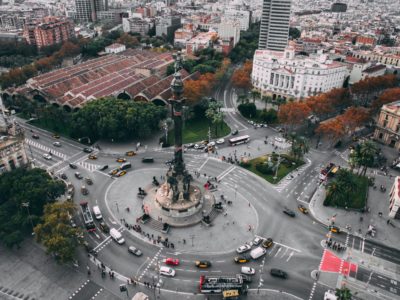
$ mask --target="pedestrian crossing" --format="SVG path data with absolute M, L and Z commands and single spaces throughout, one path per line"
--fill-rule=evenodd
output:
M 56 156 L 64 160 L 67 158 L 67 155 L 65 154 L 48 147 L 41 144 L 37 142 L 27 138 L 25 138 L 25 143 L 30 146 L 34 147 L 38 149 L 43 150 L 43 152 L 48 153 L 54 156 Z
M 307 160 L 307 163 L 302 166 L 294 171 L 290 173 L 285 177 L 282 179 L 280 181 L 275 187 L 275 189 L 279 192 L 280 192 L 286 188 L 290 183 L 292 180 L 298 176 L 311 165 L 311 161 L 309 159 L 305 159 Z
M 339 150 L 334 150 L 334 154 L 338 156 L 344 160 L 344 161 L 348 162 L 349 151 L 347 150 L 346 150 L 343 152 L 337 151 Z
M 100 165 L 94 164 L 86 162 L 87 161 L 79 161 L 81 162 L 76 163 L 80 166 L 90 171 L 91 172 L 92 172 L 100 168 L 102 166 Z

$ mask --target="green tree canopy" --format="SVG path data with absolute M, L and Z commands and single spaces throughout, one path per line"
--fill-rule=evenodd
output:
M 43 214 L 43 208 L 45 204 L 53 202 L 58 197 L 64 193 L 65 189 L 65 185 L 60 181 L 55 181 L 43 169 L 34 169 L 30 170 L 24 169 L 17 169 L 10 172 L 0 175 L 0 241 L 9 247 L 17 246 L 22 242 L 24 237 L 28 235 L 32 232 L 32 223 L 37 224 Z
M 42 243 L 46 248 L 47 253 L 53 255 L 59 262 L 64 263 L 72 261 L 75 256 L 75 250 L 79 243 L 79 238 L 82 234 L 81 229 L 77 228 L 73 228 L 70 222 L 70 216 L 74 215 L 76 209 L 74 203 L 67 201 L 63 202 L 58 202 L 47 204 L 44 209 L 44 214 L 42 218 L 43 222 L 35 227 L 35 232 L 37 241 Z
M 93 141 L 102 138 L 117 141 L 131 138 L 147 136 L 157 129 L 159 122 L 166 117 L 167 112 L 165 107 L 157 106 L 151 103 L 140 102 L 136 102 L 112 98 L 103 98 L 91 102 L 73 115 L 72 120 L 74 134 L 78 137 L 89 136 Z

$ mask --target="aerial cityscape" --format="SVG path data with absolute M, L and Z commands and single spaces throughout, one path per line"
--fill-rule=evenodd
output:
M 400 300 L 400 2 L 396 0 L 158 0 L 0 0 L 0 299 L 13 300 L 181 300 L 247 299 L 308 300 Z

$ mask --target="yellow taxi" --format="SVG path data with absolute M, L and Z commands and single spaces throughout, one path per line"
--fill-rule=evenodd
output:
M 122 163 L 126 162 L 126 159 L 124 158 L 120 158 L 122 157 L 118 158 L 117 157 L 116 162 Z
M 195 264 L 197 268 L 206 268 L 211 267 L 211 262 L 209 261 L 204 260 L 200 261 L 195 261 Z
M 125 175 L 127 172 L 123 170 L 121 171 L 119 171 L 116 175 L 117 177 L 121 177 Z
M 239 263 L 238 264 L 242 263 L 246 263 L 250 261 L 250 259 L 246 257 L 242 256 L 238 256 L 234 258 L 235 263 Z
M 336 226 L 332 225 L 331 224 L 328 228 L 330 232 L 335 233 L 340 233 L 340 228 Z
M 134 151 L 129 151 L 125 153 L 127 157 L 128 156 L 135 156 L 136 154 L 136 152 Z
M 97 158 L 97 156 L 92 154 L 93 155 L 89 155 L 88 158 L 92 160 L 96 160 Z
M 119 168 L 115 169 L 114 169 L 109 172 L 109 176 L 110 175 L 114 176 L 115 175 L 119 172 Z
M 302 205 L 300 203 L 298 206 L 299 211 L 303 213 L 304 214 L 308 214 L 308 209 Z

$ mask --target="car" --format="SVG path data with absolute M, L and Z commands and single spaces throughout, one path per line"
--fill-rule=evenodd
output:
M 56 134 L 52 134 L 54 135 L 51 137 L 58 139 L 60 138 L 60 135 Z
M 57 147 L 61 147 L 61 143 L 57 141 L 58 142 L 54 142 L 53 145 L 53 146 Z
M 251 248 L 251 246 L 247 244 L 243 245 L 237 248 L 236 251 L 236 252 L 240 254 L 241 253 L 243 253 L 249 251 Z
M 176 273 L 175 270 L 169 267 L 163 266 L 161 266 L 159 270 L 160 275 L 162 275 L 170 277 L 174 277 Z
M 83 147 L 83 152 L 88 153 L 92 153 L 93 151 L 93 149 L 86 147 L 84 149 Z
M 252 281 L 252 280 L 251 276 L 246 275 L 242 274 L 240 274 L 240 276 L 242 279 L 244 283 L 251 283 Z
M 88 195 L 89 194 L 89 190 L 84 186 L 83 187 L 82 185 L 81 190 L 82 195 Z
M 287 279 L 288 276 L 286 272 L 279 269 L 274 268 L 273 267 L 270 271 L 271 276 L 278 277 L 285 279 Z
M 253 246 L 258 246 L 263 240 L 263 239 L 259 237 L 255 237 L 251 243 Z
M 99 168 L 100 171 L 104 171 L 104 170 L 108 169 L 108 165 L 104 165 Z
M 175 160 L 174 159 L 170 159 L 170 160 L 165 161 L 165 164 L 169 166 L 174 164 Z
M 104 222 L 100 222 L 99 226 L 102 231 L 107 234 L 109 233 L 110 229 L 108 225 Z
M 210 265 L 212 265 L 210 261 L 204 260 L 200 260 L 202 261 L 195 261 L 195 264 L 197 268 L 207 268 L 212 266 Z
M 142 162 L 145 163 L 153 163 L 154 162 L 154 158 L 152 157 L 144 157 L 143 159 L 142 157 Z
M 246 263 L 250 261 L 250 258 L 246 256 L 238 256 L 234 258 L 235 263 L 241 264 L 242 263 Z
M 283 213 L 284 213 L 289 216 L 291 217 L 295 217 L 295 215 L 294 211 L 291 210 L 287 208 L 286 207 L 283 211 Z
M 43 158 L 45 158 L 47 160 L 51 160 L 52 159 L 52 155 L 47 153 L 45 153 L 43 154 Z
M 77 165 L 76 165 L 72 163 L 70 163 L 69 166 L 71 169 L 77 169 L 78 168 Z
M 196 145 L 194 143 L 190 143 L 184 146 L 187 148 L 192 148 Z
M 233 131 L 232 130 L 231 135 L 233 135 L 234 136 L 238 134 L 239 132 L 237 129 Z
M 74 174 L 77 179 L 81 179 L 84 177 L 80 174 L 82 173 L 76 172 L 74 173 L 76 174 Z
M 336 226 L 332 225 L 331 224 L 328 228 L 330 232 L 335 233 L 340 233 L 340 228 Z
M 89 185 L 93 185 L 93 180 L 90 178 L 86 177 L 85 180 L 85 182 Z
M 226 141 L 222 138 L 220 140 L 219 138 L 216 142 L 216 144 L 222 144 Z
M 123 163 L 127 161 L 125 160 L 127 159 L 123 158 L 120 157 L 116 159 L 116 162 L 121 163 Z
M 32 137 L 34 139 L 39 139 L 40 138 L 39 135 L 35 134 L 33 134 Z
M 167 265 L 171 265 L 175 266 L 179 265 L 180 262 L 179 259 L 173 258 L 166 258 L 165 260 L 164 258 L 164 263 Z
M 60 178 L 65 180 L 68 179 L 67 175 L 65 173 L 61 173 L 60 176 Z
M 298 207 L 299 211 L 303 213 L 304 214 L 308 214 L 308 209 L 301 204 L 299 204 Z
M 97 156 L 93 154 L 91 154 L 87 157 L 92 160 L 96 160 L 97 158 Z
M 254 275 L 255 273 L 255 269 L 250 267 L 243 266 L 242 268 L 241 266 L 241 273 L 243 274 L 250 275 Z
M 263 241 L 262 246 L 265 248 L 270 248 L 273 244 L 273 239 L 271 238 L 267 238 L 267 239 Z
M 118 172 L 115 176 L 117 177 L 121 177 L 125 175 L 127 172 L 123 170 L 119 171 Z
M 216 142 L 212 141 L 206 145 L 208 146 L 206 147 L 214 147 L 216 144 Z
M 136 154 L 136 152 L 134 151 L 128 151 L 124 154 L 127 156 L 132 157 L 130 156 L 135 156 Z
M 115 175 L 120 171 L 119 168 L 118 168 L 111 170 L 109 173 L 109 175 L 114 176 Z
M 128 248 L 128 252 L 129 252 L 134 255 L 137 256 L 141 256 L 142 254 L 142 252 L 140 250 L 133 246 L 129 246 Z

